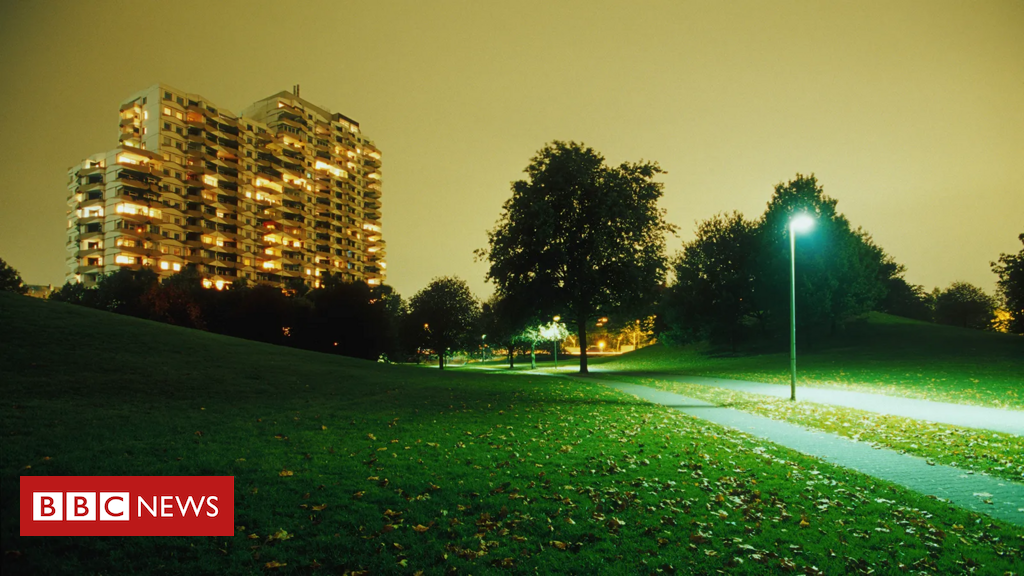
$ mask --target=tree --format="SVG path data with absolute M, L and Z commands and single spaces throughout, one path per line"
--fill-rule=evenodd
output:
M 849 222 L 836 208 L 838 201 L 826 195 L 815 177 L 797 174 L 796 179 L 784 184 L 778 184 L 758 227 L 760 241 L 756 289 L 770 318 L 778 328 L 788 320 L 790 255 L 788 223 L 795 214 L 806 212 L 817 219 L 813 231 L 797 237 L 796 272 L 798 321 L 808 327 L 835 332 L 848 318 L 873 310 L 885 294 L 883 265 L 887 258 L 883 250 L 875 244 L 867 233 L 859 229 L 853 230 Z
M 149 316 L 143 296 L 159 285 L 159 276 L 152 270 L 148 268 L 142 268 L 135 270 L 128 268 L 120 268 L 115 271 L 100 277 L 96 285 L 95 304 L 97 308 L 121 314 L 143 317 Z
M 932 321 L 932 303 L 930 295 L 924 290 L 923 286 L 910 284 L 900 275 L 891 276 L 885 283 L 887 291 L 885 296 L 878 306 L 878 310 L 886 313 L 922 321 Z
M 673 263 L 675 282 L 666 295 L 663 307 L 671 338 L 678 341 L 692 341 L 705 339 L 728 342 L 734 350 L 741 339 L 745 320 L 761 316 L 754 292 L 755 264 L 758 256 L 756 223 L 746 220 L 738 211 L 727 215 L 719 214 L 699 224 L 695 239 L 685 244 Z
M 372 300 L 371 304 L 378 308 L 383 318 L 383 322 L 376 332 L 381 337 L 380 346 L 384 357 L 378 356 L 378 360 L 389 361 L 390 358 L 400 358 L 402 349 L 402 339 L 401 328 L 405 317 L 408 313 L 407 303 L 390 285 L 381 285 L 371 289 Z
M 420 325 L 422 331 L 418 339 L 421 344 L 434 350 L 438 356 L 440 369 L 444 369 L 446 353 L 451 349 L 465 348 L 471 345 L 472 329 L 479 313 L 479 305 L 464 280 L 454 277 L 442 277 L 435 279 L 425 288 L 412 297 L 410 301 L 410 318 L 413 331 Z
M 202 277 L 195 266 L 190 265 L 159 283 L 152 285 L 148 291 L 142 295 L 142 307 L 147 311 L 149 319 L 180 326 L 205 330 L 206 326 L 203 316 L 204 289 L 202 285 Z
M 569 334 L 564 324 L 560 322 L 551 321 L 545 324 L 530 325 L 521 330 L 518 334 L 513 337 L 515 341 L 529 344 L 530 348 L 531 369 L 536 369 L 536 358 L 535 353 L 536 345 L 541 342 L 561 342 Z
M 1 257 L 0 260 L 0 291 L 8 291 L 20 294 L 25 294 L 27 289 L 18 271 L 5 262 Z
M 496 346 L 503 346 L 507 352 L 510 369 L 514 368 L 515 354 L 517 346 L 520 342 L 518 338 L 522 328 L 519 320 L 514 317 L 521 315 L 518 311 L 514 311 L 512 301 L 495 294 L 482 304 L 476 330 L 481 336 L 486 335 L 487 341 L 492 342 Z
M 96 307 L 96 290 L 93 288 L 88 288 L 83 284 L 79 282 L 73 283 L 69 281 L 64 284 L 61 288 L 53 292 L 49 297 L 51 300 L 95 308 Z
M 390 352 L 393 356 L 397 348 L 393 343 L 397 337 L 394 328 L 400 318 L 392 318 L 391 314 L 400 312 L 402 306 L 400 297 L 388 286 L 370 287 L 364 282 L 350 282 L 342 280 L 340 275 L 327 273 L 322 278 L 320 287 L 309 291 L 303 299 L 311 302 L 312 310 L 306 320 L 295 327 L 293 335 L 295 344 L 304 348 L 372 360 L 376 360 Z
M 664 234 L 674 230 L 656 206 L 664 187 L 653 179 L 663 172 L 655 162 L 624 163 L 616 167 L 606 166 L 602 155 L 580 143 L 554 141 L 539 151 L 525 170 L 528 178 L 512 183 L 512 197 L 506 201 L 495 228 L 488 232 L 489 247 L 476 253 L 490 262 L 487 278 L 495 283 L 499 295 L 530 303 L 536 317 L 545 318 L 560 315 L 575 325 L 581 348 L 580 373 L 587 373 L 586 323 L 602 314 L 637 308 L 652 300 L 665 272 Z
M 992 270 L 1000 277 L 997 283 L 999 292 L 1010 315 L 1008 330 L 1013 333 L 1024 334 L 1024 248 L 1016 254 L 1001 254 L 999 260 L 991 263 Z M 1024 233 L 1017 238 L 1024 244 Z
M 954 282 L 945 291 L 940 291 L 935 295 L 934 304 L 935 321 L 939 323 L 966 328 L 981 329 L 990 329 L 995 318 L 996 300 L 983 292 L 981 288 L 965 282 Z

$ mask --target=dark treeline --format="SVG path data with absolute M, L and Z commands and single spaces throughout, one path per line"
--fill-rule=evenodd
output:
M 348 283 L 326 274 L 320 288 L 308 289 L 300 283 L 287 290 L 265 285 L 250 285 L 238 282 L 223 290 L 203 288 L 201 275 L 190 267 L 162 281 L 152 270 L 122 269 L 102 277 L 95 287 L 87 288 L 80 284 L 67 283 L 52 295 L 52 299 L 102 310 L 248 339 L 373 360 L 399 356 L 410 347 L 401 342 L 399 329 L 404 311 L 403 299 L 388 286 L 372 288 L 364 283 Z
M 720 214 L 698 224 L 695 239 L 685 244 L 672 263 L 676 281 L 664 293 L 659 312 L 662 335 L 670 341 L 687 342 L 706 340 L 735 349 L 743 340 L 766 339 L 787 334 L 790 308 L 790 243 L 789 220 L 804 212 L 814 218 L 814 229 L 796 236 L 796 306 L 798 329 L 809 337 L 804 342 L 840 331 L 850 319 L 875 310 L 914 319 L 982 329 L 994 329 L 999 301 L 973 285 L 957 281 L 948 288 L 927 293 L 922 286 L 910 284 L 904 277 L 905 267 L 894 261 L 863 229 L 855 228 L 837 209 L 837 200 L 826 195 L 814 176 L 797 176 L 795 180 L 777 185 L 764 213 L 757 220 L 748 220 L 741 213 Z

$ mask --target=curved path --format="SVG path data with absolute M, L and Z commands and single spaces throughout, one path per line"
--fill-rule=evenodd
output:
M 982 474 L 971 474 L 955 467 L 928 464 L 925 459 L 886 449 L 880 449 L 830 433 L 808 430 L 802 427 L 733 409 L 720 407 L 704 401 L 640 385 L 600 379 L 573 377 L 590 382 L 601 383 L 627 394 L 718 424 L 723 425 L 847 468 L 900 485 L 920 493 L 944 499 L 960 507 L 988 515 L 1024 527 L 1024 485 Z
M 848 407 L 878 413 L 965 427 L 989 430 L 1024 436 L 1024 411 L 975 406 L 898 397 L 828 388 L 798 386 L 797 399 L 806 401 Z M 621 374 L 625 376 L 644 377 L 676 382 L 706 385 L 744 392 L 789 398 L 790 390 L 788 385 L 762 383 L 721 378 L 660 373 L 630 372 Z M 601 372 L 600 376 L 614 378 L 616 372 Z

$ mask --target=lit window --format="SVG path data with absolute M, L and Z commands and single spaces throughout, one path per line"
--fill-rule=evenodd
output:
M 218 182 L 216 178 L 210 175 L 204 175 L 203 178 L 204 183 L 208 185 L 216 187 Z
M 181 264 L 179 263 L 173 263 L 172 266 L 173 270 L 176 271 L 180 271 L 181 269 Z
M 164 107 L 163 110 L 163 114 L 169 116 L 171 115 L 171 109 L 167 107 Z
M 170 265 L 169 263 L 165 261 L 161 261 L 160 264 L 160 268 L 163 270 L 168 270 L 170 269 Z

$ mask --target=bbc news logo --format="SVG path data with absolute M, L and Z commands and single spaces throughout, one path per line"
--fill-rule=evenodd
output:
M 232 536 L 234 528 L 234 477 L 167 476 L 161 477 L 133 476 L 52 476 L 48 477 L 22 476 L 20 486 L 20 535 L 25 536 Z

